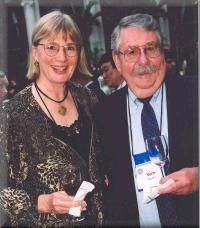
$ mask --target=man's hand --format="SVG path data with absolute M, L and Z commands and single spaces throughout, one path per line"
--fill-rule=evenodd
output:
M 168 179 L 172 178 L 175 182 L 169 186 L 163 189 L 161 189 L 159 190 L 159 194 L 174 193 L 172 194 L 183 195 L 187 195 L 192 193 L 198 191 L 198 167 L 195 167 L 191 168 L 184 168 L 180 170 L 170 174 L 168 176 L 161 178 L 160 182 L 161 184 L 165 183 Z

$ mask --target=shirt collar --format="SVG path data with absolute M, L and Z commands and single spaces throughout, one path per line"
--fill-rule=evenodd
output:
M 151 101 L 149 102 L 153 103 L 157 104 L 155 105 L 159 104 L 159 103 L 160 98 L 159 100 L 160 96 L 161 98 L 162 88 L 164 85 L 165 87 L 164 82 L 153 95 Z M 128 94 L 132 102 L 138 107 L 139 103 L 140 105 L 141 103 L 135 95 L 130 89 L 129 87 L 128 89 Z
M 117 91 L 118 90 L 126 86 L 126 81 L 124 81 L 117 87 Z

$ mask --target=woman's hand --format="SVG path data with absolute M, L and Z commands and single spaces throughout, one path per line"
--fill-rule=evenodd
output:
M 70 196 L 65 192 L 63 191 L 58 191 L 60 192 L 56 192 L 49 194 L 47 194 L 39 195 L 38 200 L 38 212 L 41 213 L 48 213 L 63 214 L 68 213 L 70 208 L 73 207 L 81 206 L 82 211 L 83 210 L 86 210 L 86 206 L 87 206 L 86 202 L 82 200 L 83 201 L 73 201 L 74 197 Z
M 167 176 L 162 178 L 160 182 L 162 184 L 166 182 L 170 178 L 174 180 L 175 182 L 169 186 L 163 189 L 159 190 L 159 194 L 174 193 L 172 194 L 183 195 L 187 195 L 192 193 L 198 191 L 198 167 L 194 167 L 192 168 L 184 168 L 178 171 L 172 173 Z

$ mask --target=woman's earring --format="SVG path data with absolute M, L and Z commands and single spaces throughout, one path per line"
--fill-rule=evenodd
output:
M 36 60 L 34 63 L 35 67 L 39 67 L 39 62 Z

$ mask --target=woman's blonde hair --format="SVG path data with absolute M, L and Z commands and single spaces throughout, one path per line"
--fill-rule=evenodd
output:
M 32 45 L 30 45 L 35 47 L 39 44 L 40 40 L 48 38 L 54 38 L 59 32 L 63 33 L 65 37 L 63 38 L 67 38 L 67 34 L 69 34 L 71 39 L 74 41 L 79 48 L 79 57 L 77 66 L 76 70 L 78 74 L 79 73 L 83 75 L 90 75 L 91 77 L 91 73 L 89 72 L 85 53 L 83 45 L 83 42 L 80 31 L 77 25 L 69 15 L 65 14 L 58 10 L 49 13 L 41 17 L 38 21 L 33 31 L 32 38 Z M 34 80 L 39 77 L 40 72 L 39 69 L 39 65 L 37 61 L 35 59 L 32 53 L 32 47 L 31 48 L 30 46 L 28 67 L 27 78 L 31 80 Z

